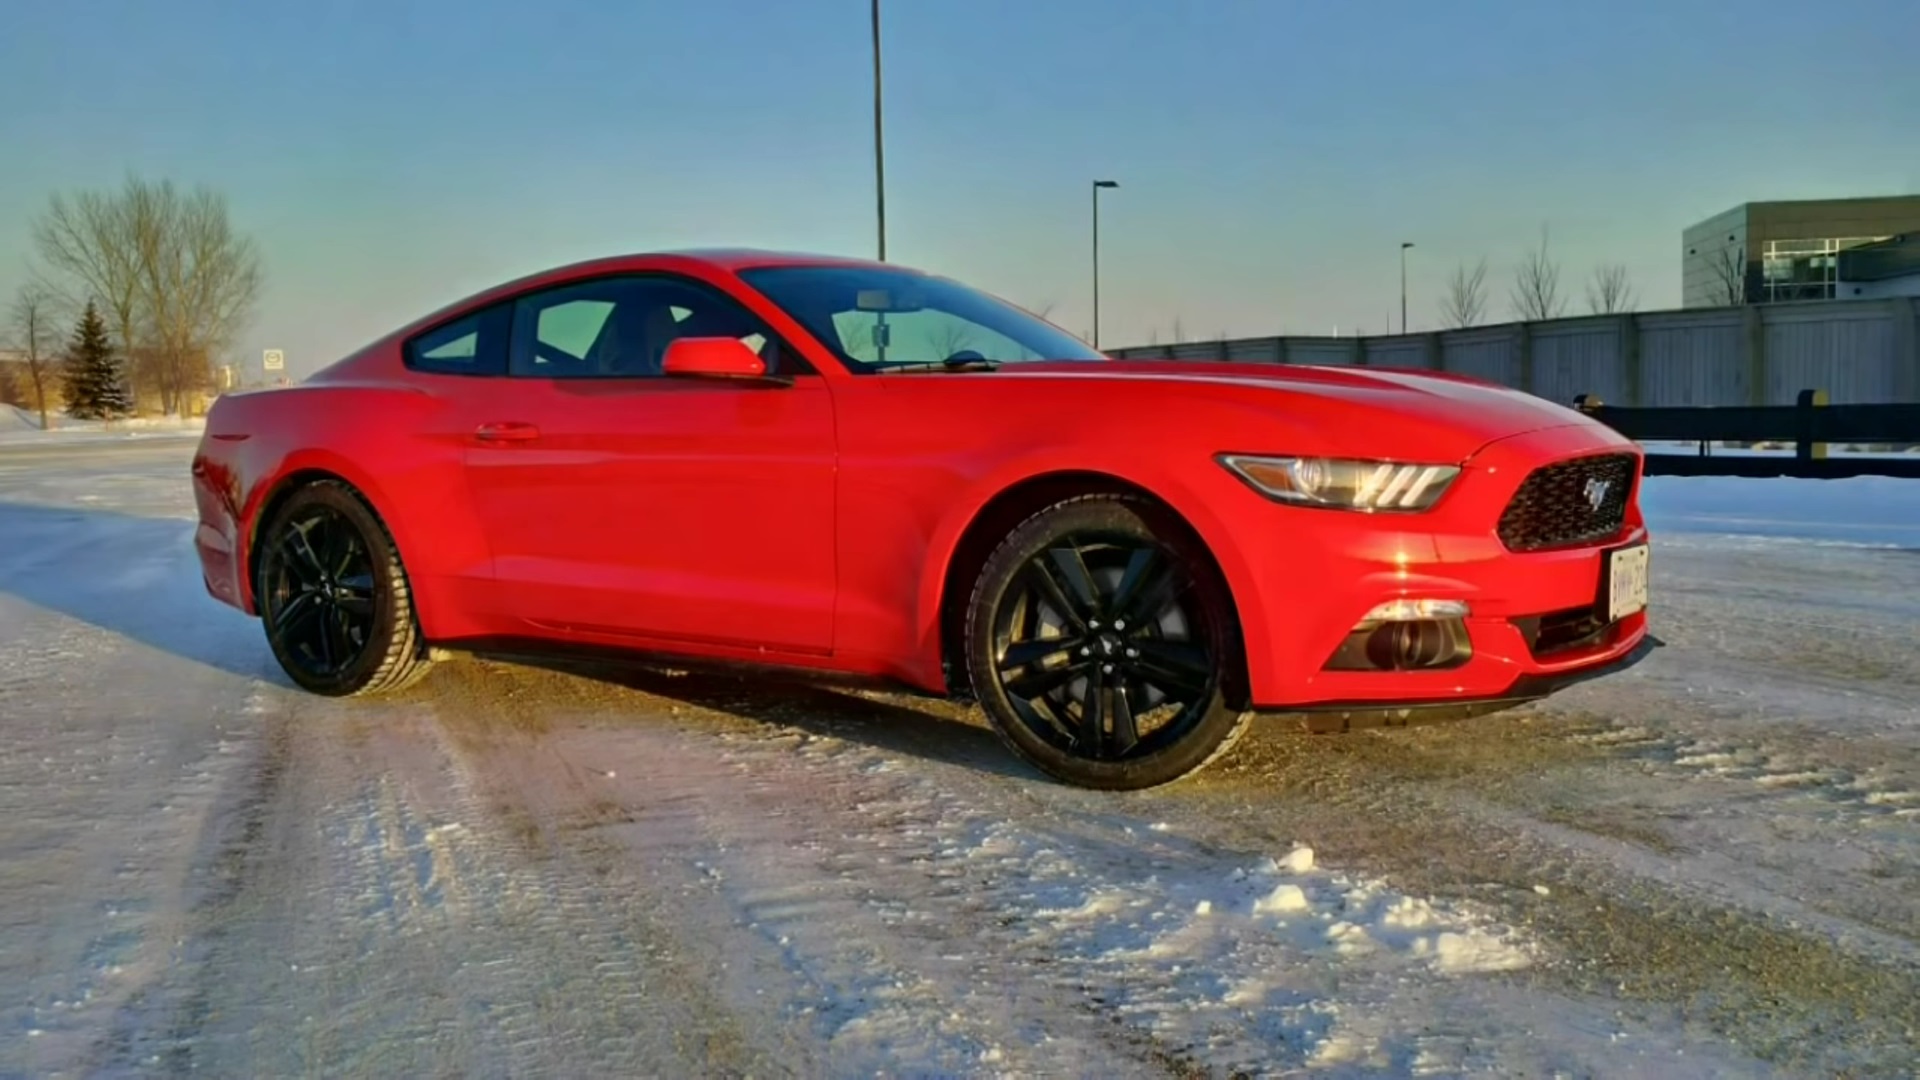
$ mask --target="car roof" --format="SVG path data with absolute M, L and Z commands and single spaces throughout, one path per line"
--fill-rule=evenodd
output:
M 595 275 L 672 267 L 676 264 L 697 263 L 724 274 L 759 268 L 799 266 L 880 268 L 925 276 L 925 272 L 908 267 L 855 257 L 737 247 L 715 246 L 601 256 L 536 270 L 495 284 L 437 308 L 392 331 L 388 338 L 397 339 L 413 335 L 460 312 L 474 309 L 531 288 Z
M 650 251 L 604 256 L 544 269 L 528 277 L 569 276 L 579 272 L 600 272 L 664 261 L 695 261 L 726 273 L 759 268 L 801 266 L 835 266 L 877 268 L 918 272 L 910 268 L 858 257 L 740 247 L 700 247 Z

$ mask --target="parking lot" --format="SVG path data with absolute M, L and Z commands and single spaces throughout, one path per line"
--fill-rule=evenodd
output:
M 462 657 L 392 700 L 339 702 L 296 692 L 275 667 L 256 624 L 205 597 L 193 555 L 188 436 L 0 446 L 0 1076 L 94 1073 L 584 1075 L 1219 1075 L 1297 1070 L 1610 1075 L 1899 1074 L 1920 1055 L 1920 525 L 1912 482 L 1830 481 L 1819 514 L 1781 514 L 1778 481 L 1652 480 L 1654 620 L 1668 646 L 1631 671 L 1495 717 L 1408 730 L 1307 737 L 1272 721 L 1200 777 L 1146 794 L 1112 795 L 1061 787 L 1018 765 L 969 709 L 907 697 L 649 666 L 557 665 Z

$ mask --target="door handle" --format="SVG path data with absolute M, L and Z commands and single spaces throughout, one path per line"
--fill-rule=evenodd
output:
M 520 422 L 495 422 L 480 425 L 476 431 L 476 437 L 483 441 L 502 442 L 520 442 L 529 441 L 539 438 L 540 430 L 535 424 Z

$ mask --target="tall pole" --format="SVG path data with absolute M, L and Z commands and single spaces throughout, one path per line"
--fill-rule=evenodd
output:
M 1118 188 L 1117 182 L 1110 180 L 1093 180 L 1092 185 L 1092 290 L 1093 308 L 1092 331 L 1092 346 L 1097 350 L 1099 346 L 1100 329 L 1099 308 L 1099 196 L 1102 188 Z
M 880 17 L 880 0 L 871 0 L 871 23 L 873 66 L 873 110 L 876 192 L 877 230 L 877 259 L 886 262 L 886 237 L 884 155 L 882 117 L 882 95 Z
M 1402 242 L 1400 246 L 1401 294 L 1400 300 L 1401 314 L 1401 332 L 1403 336 L 1408 333 L 1407 316 L 1406 251 L 1415 245 L 1410 242 Z

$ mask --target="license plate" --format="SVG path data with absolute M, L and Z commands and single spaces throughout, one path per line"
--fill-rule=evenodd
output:
M 1650 549 L 1645 543 L 1608 552 L 1606 562 L 1607 584 L 1607 622 L 1614 622 L 1643 610 L 1648 604 L 1648 589 Z

